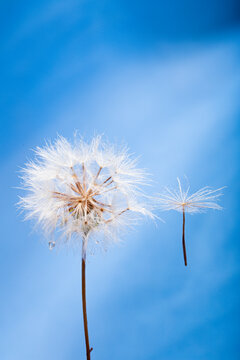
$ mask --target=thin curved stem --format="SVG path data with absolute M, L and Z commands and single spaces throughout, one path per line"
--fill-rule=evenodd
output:
M 87 360 L 90 360 L 90 354 L 93 349 L 89 347 L 89 340 L 88 329 L 87 318 L 86 299 L 86 267 L 85 256 L 83 256 L 82 259 L 82 305 L 83 311 L 84 329 L 85 338 L 86 350 L 86 354 Z
M 186 251 L 185 236 L 185 211 L 183 208 L 183 223 L 182 238 L 182 243 L 183 249 L 184 261 L 186 267 L 187 265 L 187 256 Z

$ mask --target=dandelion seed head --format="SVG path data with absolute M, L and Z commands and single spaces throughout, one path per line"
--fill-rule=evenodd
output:
M 23 187 L 27 192 L 26 196 L 20 198 L 19 204 L 22 209 L 26 210 L 26 219 L 34 218 L 47 234 L 59 231 L 67 243 L 74 236 L 87 238 L 91 235 L 102 233 L 107 238 L 115 239 L 122 227 L 130 226 L 140 215 L 154 217 L 151 211 L 146 204 L 147 197 L 143 195 L 141 188 L 146 182 L 146 174 L 136 166 L 136 160 L 131 159 L 126 148 L 117 151 L 113 145 L 105 144 L 100 136 L 95 137 L 89 144 L 78 138 L 73 145 L 60 135 L 54 143 L 46 143 L 44 147 L 37 147 L 35 151 L 35 159 L 28 162 L 22 172 Z

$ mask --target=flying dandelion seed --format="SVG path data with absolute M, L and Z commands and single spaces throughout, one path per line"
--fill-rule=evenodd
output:
M 218 199 L 222 195 L 221 191 L 224 187 L 214 190 L 213 190 L 208 187 L 201 188 L 201 189 L 191 195 L 189 195 L 190 186 L 184 191 L 181 185 L 180 179 L 177 177 L 178 187 L 176 190 L 171 190 L 167 187 L 165 187 L 165 192 L 160 195 L 157 200 L 160 204 L 160 208 L 164 211 L 171 210 L 175 210 L 183 214 L 182 239 L 183 253 L 185 266 L 187 266 L 187 259 L 185 239 L 185 213 L 187 212 L 192 214 L 206 211 L 208 208 L 213 209 L 220 210 L 223 208 L 216 202 Z
M 99 136 L 94 138 L 89 144 L 80 139 L 72 146 L 65 138 L 60 137 L 52 144 L 47 144 L 44 148 L 37 147 L 35 160 L 28 163 L 23 171 L 23 188 L 29 192 L 25 197 L 20 198 L 19 206 L 27 211 L 26 219 L 34 218 L 47 234 L 52 234 L 57 230 L 62 231 L 62 236 L 53 241 L 49 241 L 49 249 L 53 250 L 64 238 L 65 243 L 70 244 L 74 240 L 82 244 L 82 303 L 87 360 L 89 360 L 92 349 L 89 344 L 86 303 L 86 257 L 88 244 L 95 235 L 103 234 L 104 239 L 116 240 L 123 227 L 133 224 L 139 215 L 154 217 L 150 209 L 146 205 L 147 197 L 141 192 L 141 185 L 146 185 L 146 176 L 144 172 L 136 167 L 136 160 L 132 160 L 129 156 L 126 148 L 116 152 L 114 146 L 104 144 Z

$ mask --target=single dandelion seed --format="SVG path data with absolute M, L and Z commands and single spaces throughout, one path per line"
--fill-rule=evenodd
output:
M 221 191 L 224 187 L 214 190 L 208 187 L 201 188 L 201 189 L 191 195 L 189 194 L 190 186 L 187 187 L 186 190 L 183 189 L 179 178 L 177 178 L 178 186 L 177 190 L 172 190 L 165 186 L 165 190 L 157 199 L 160 205 L 160 209 L 164 211 L 171 210 L 175 210 L 182 213 L 183 217 L 182 234 L 182 242 L 184 261 L 186 267 L 187 265 L 187 259 L 185 239 L 185 213 L 190 213 L 192 214 L 206 211 L 208 208 L 211 209 L 221 210 L 223 208 L 216 202 L 222 194 Z
M 27 195 L 21 198 L 19 204 L 27 212 L 26 219 L 34 218 L 47 234 L 52 236 L 56 230 L 62 232 L 62 236 L 58 237 L 55 241 L 49 241 L 49 249 L 52 249 L 64 240 L 66 244 L 80 243 L 82 247 L 82 300 L 84 328 L 87 360 L 90 360 L 91 350 L 89 343 L 86 302 L 86 256 L 88 247 L 92 244 L 98 244 L 102 242 L 105 249 L 104 242 L 117 240 L 119 235 L 124 227 L 134 224 L 139 215 L 154 217 L 151 211 L 146 205 L 147 197 L 142 193 L 141 186 L 146 184 L 146 176 L 144 172 L 136 167 L 136 160 L 131 159 L 126 148 L 117 151 L 112 145 L 104 144 L 99 136 L 94 138 L 89 144 L 80 139 L 72 145 L 64 138 L 60 137 L 52 144 L 47 144 L 43 147 L 37 147 L 35 160 L 28 163 L 23 171 L 23 188 L 28 191 Z M 97 240 L 93 239 L 97 236 Z

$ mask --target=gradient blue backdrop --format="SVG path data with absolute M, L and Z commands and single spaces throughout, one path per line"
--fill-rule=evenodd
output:
M 20 1 L 2 0 L 0 4 L 1 30 L 0 102 L 1 198 L 1 239 L 0 260 L 1 286 L 0 309 L 0 360 L 72 360 L 85 358 L 80 289 L 80 254 L 50 251 L 41 234 L 32 230 L 32 224 L 27 222 L 16 211 L 17 196 L 22 194 L 19 187 L 18 170 L 32 154 L 31 149 L 44 143 L 44 139 L 54 139 L 57 133 L 71 138 L 76 129 L 89 140 L 95 133 L 104 133 L 110 141 L 128 144 L 132 152 L 141 155 L 140 166 L 147 168 L 155 180 L 151 192 L 158 191 L 165 185 L 175 185 L 177 176 L 187 175 L 193 190 L 206 185 L 217 187 L 227 185 L 222 200 L 224 211 L 186 217 L 189 267 L 184 269 L 181 245 L 181 217 L 176 213 L 162 213 L 162 218 L 167 222 L 155 225 L 149 222 L 140 224 L 136 230 L 125 237 L 125 243 L 113 247 L 105 254 L 99 253 L 89 258 L 87 266 L 87 293 L 92 360 L 226 360 L 240 359 L 239 339 L 240 301 L 239 186 L 240 46 L 239 1 L 213 0 L 129 1 L 123 0 L 105 1 L 54 0 Z

